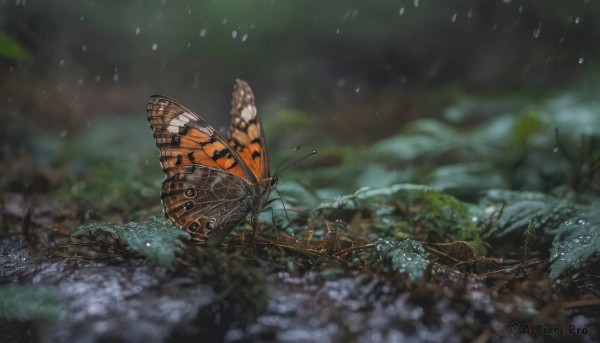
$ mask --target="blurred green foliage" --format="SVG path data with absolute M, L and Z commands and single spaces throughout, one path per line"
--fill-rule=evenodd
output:
M 576 209 L 574 203 L 570 200 L 564 197 L 559 197 L 547 194 L 535 192 L 522 192 L 502 190 L 489 190 L 481 199 L 482 204 L 489 213 L 496 213 L 497 217 L 493 225 L 489 230 L 490 234 L 500 237 L 512 233 L 516 230 L 526 228 L 531 222 L 534 229 L 540 229 L 546 227 L 552 228 L 558 225 L 563 221 L 576 213 Z
M 6 33 L 0 32 L 0 57 L 4 57 L 11 60 L 17 61 L 21 61 L 29 59 L 30 57 L 26 50 L 22 46 L 18 41 L 12 38 L 8 35 Z
M 52 321 L 57 320 L 63 317 L 67 314 L 67 308 L 59 296 L 58 291 L 47 286 L 17 285 L 4 285 L 0 287 L 0 317 L 4 319 L 22 321 L 37 320 Z

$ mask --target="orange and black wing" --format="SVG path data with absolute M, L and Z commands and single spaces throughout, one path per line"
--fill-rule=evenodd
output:
M 147 104 L 148 120 L 153 131 L 155 140 L 160 152 L 160 159 L 161 165 L 167 177 L 171 177 L 183 167 L 191 165 L 199 165 L 220 170 L 234 174 L 253 184 L 257 182 L 253 168 L 246 166 L 245 161 L 214 128 L 209 125 L 196 114 L 176 101 L 165 96 L 155 95 L 150 98 Z
M 253 93 L 250 87 L 245 81 L 237 79 L 234 88 L 232 104 L 232 120 L 228 132 L 228 136 L 229 144 L 243 160 L 255 176 L 257 180 L 262 180 L 270 177 L 269 163 L 265 138 L 260 118 L 257 110 Z

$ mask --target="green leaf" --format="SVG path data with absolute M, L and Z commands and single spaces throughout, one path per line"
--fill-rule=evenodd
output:
M 439 142 L 435 137 L 430 137 L 423 135 L 416 134 L 414 135 L 406 135 L 398 136 L 383 140 L 375 144 L 371 150 L 371 154 L 386 160 L 403 161 L 409 160 L 428 154 L 440 153 L 448 149 L 447 147 Z
M 19 61 L 25 60 L 29 58 L 29 56 L 25 49 L 21 45 L 21 44 L 15 40 L 4 33 L 0 33 L 0 56 L 2 56 L 12 60 Z
M 394 169 L 389 169 L 378 163 L 373 163 L 367 165 L 359 176 L 357 182 L 359 187 L 386 187 L 401 182 L 410 180 L 414 176 L 412 171 L 402 171 Z
M 491 190 L 486 193 L 482 203 L 493 203 L 485 210 L 490 213 L 497 213 L 499 216 L 490 229 L 490 233 L 495 236 L 501 237 L 511 233 L 518 229 L 527 228 L 531 221 L 537 229 L 543 226 L 548 226 L 557 225 L 571 215 L 575 209 L 571 201 L 564 198 L 559 198 L 552 195 L 536 192 L 524 192 L 501 190 Z
M 60 298 L 58 293 L 54 288 L 28 285 L 7 285 L 0 288 L 0 317 L 5 319 L 12 320 L 24 321 L 40 319 L 45 320 L 52 320 L 64 317 L 67 313 L 67 309 L 63 302 Z
M 315 193 L 305 186 L 298 182 L 292 181 L 285 181 L 287 182 L 282 182 L 277 185 L 277 190 L 285 202 L 293 204 L 295 206 L 306 206 L 311 207 L 317 205 L 319 198 Z M 273 202 L 273 207 L 279 207 L 282 202 L 277 201 Z M 277 192 L 271 192 L 273 199 L 273 194 L 277 195 Z
M 292 222 L 305 221 L 307 213 L 306 209 L 316 205 L 320 198 L 310 189 L 298 182 L 293 181 L 289 181 L 278 184 L 276 191 L 272 191 L 268 206 L 262 210 L 259 216 L 260 220 L 266 222 L 275 222 L 275 226 L 284 228 L 288 227 Z
M 80 235 L 99 230 L 107 232 L 117 236 L 130 246 L 134 250 L 149 258 L 153 262 L 173 270 L 175 265 L 175 252 L 180 246 L 182 236 L 189 239 L 189 235 L 174 225 L 166 219 L 154 217 L 143 223 L 137 223 L 133 222 L 126 224 L 94 223 L 80 226 L 73 235 Z
M 366 212 L 372 220 L 373 226 L 382 231 L 382 235 L 398 238 L 413 237 L 415 233 L 415 228 L 418 224 L 419 234 L 424 236 L 417 239 L 440 241 L 457 240 L 470 241 L 479 246 L 480 238 L 478 224 L 484 215 L 471 206 L 433 188 L 419 185 L 403 184 L 389 187 L 373 189 L 369 188 L 363 188 L 351 195 L 346 195 L 322 202 L 313 210 L 312 217 L 316 218 L 322 216 L 330 220 L 341 219 L 349 221 L 354 213 L 361 211 Z
M 514 139 L 518 144 L 523 144 L 529 139 L 534 136 L 538 133 L 542 131 L 543 125 L 540 119 L 537 115 L 535 111 L 530 110 L 527 114 L 521 116 L 515 124 L 514 131 Z
M 429 182 L 428 184 L 441 190 L 457 196 L 466 197 L 477 195 L 480 191 L 490 189 L 500 189 L 509 187 L 508 183 L 498 169 L 488 163 L 461 163 L 437 168 L 428 176 Z
M 425 255 L 425 250 L 419 242 L 410 239 L 398 242 L 398 241 L 392 238 L 384 238 L 376 241 L 375 245 L 379 260 L 389 263 L 392 269 L 401 273 L 406 273 L 414 284 L 421 279 L 426 268 L 429 262 Z
M 577 268 L 594 259 L 600 257 L 600 215 L 597 210 L 599 204 L 595 204 L 594 208 L 590 205 L 587 211 L 581 212 L 582 216 L 578 218 L 573 218 L 566 221 L 559 226 L 557 230 L 557 234 L 554 238 L 550 261 L 552 262 L 549 276 L 554 279 L 570 268 Z

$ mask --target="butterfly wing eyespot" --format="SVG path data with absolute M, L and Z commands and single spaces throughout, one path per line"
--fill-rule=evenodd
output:
M 192 222 L 189 226 L 189 231 L 192 231 L 193 233 L 197 232 L 200 226 L 197 222 Z
M 175 224 L 184 229 L 195 240 L 204 240 L 210 236 L 223 237 L 242 221 L 251 213 L 258 213 L 268 198 L 271 189 L 276 183 L 276 178 L 270 179 L 268 155 L 261 121 L 256 108 L 253 92 L 246 82 L 237 79 L 233 95 L 232 108 L 232 118 L 227 140 L 195 113 L 171 98 L 157 95 L 150 98 L 147 105 L 148 119 L 160 152 L 160 162 L 166 177 L 162 187 L 161 196 L 166 216 Z
M 194 198 L 197 194 L 197 192 L 195 188 L 187 188 L 184 193 L 187 198 Z
M 203 240 L 207 237 L 219 232 L 218 236 L 223 236 L 244 220 L 252 208 L 253 200 L 257 197 L 253 185 L 236 175 L 225 171 L 203 166 L 192 167 L 182 167 L 179 172 L 174 174 L 165 180 L 162 188 L 163 206 L 168 217 L 177 225 L 183 228 L 196 240 Z M 193 199 L 190 195 L 194 195 Z
M 205 224 L 205 228 L 209 231 L 211 231 L 215 229 L 216 227 L 216 221 L 213 219 L 209 219 Z
M 190 201 L 188 201 L 183 204 L 185 205 L 183 205 L 186 211 L 191 211 L 195 206 L 194 202 Z

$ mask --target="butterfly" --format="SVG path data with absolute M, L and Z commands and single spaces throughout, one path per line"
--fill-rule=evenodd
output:
M 250 214 L 257 215 L 267 202 L 271 189 L 277 184 L 277 178 L 270 176 L 269 161 L 263 127 L 255 103 L 254 93 L 245 81 L 237 79 L 234 87 L 231 113 L 232 117 L 226 138 L 195 113 L 171 98 L 160 95 L 151 96 L 147 104 L 148 120 L 160 152 L 160 162 L 166 177 L 162 185 L 161 198 L 165 214 L 171 221 L 189 233 L 194 240 L 204 241 L 211 237 L 216 237 L 219 241 L 224 237 Z

